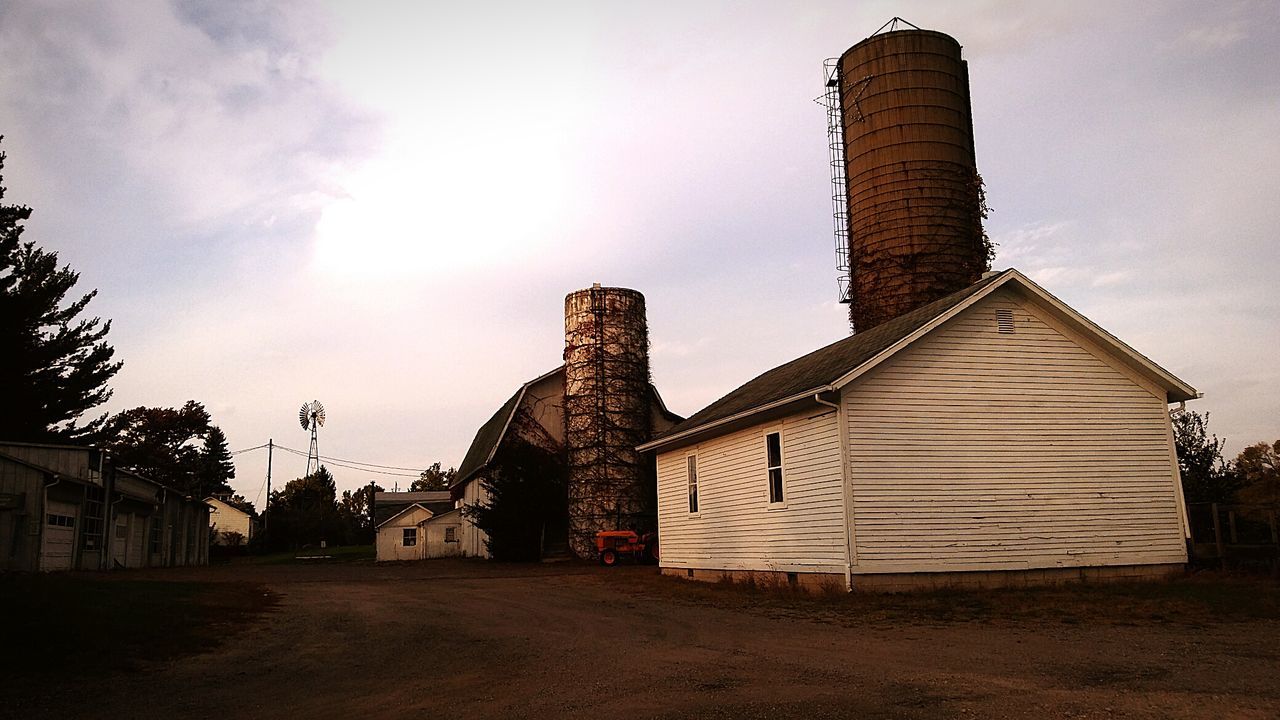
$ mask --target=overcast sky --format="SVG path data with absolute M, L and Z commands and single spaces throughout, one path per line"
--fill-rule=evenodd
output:
M 1014 267 L 1206 394 L 1192 406 L 1212 412 L 1211 430 L 1228 438 L 1228 451 L 1280 436 L 1278 244 L 1280 168 L 1280 2 L 1245 2 L 415 3 L 6 2 L 0 5 L 0 133 L 5 134 L 7 199 L 34 207 L 27 234 L 81 273 L 80 290 L 101 289 L 89 310 L 113 321 L 110 339 L 124 363 L 108 410 L 203 401 L 235 450 L 274 441 L 305 452 L 308 438 L 295 419 L 301 402 L 319 398 L 329 410 L 319 441 L 322 455 L 395 466 L 459 463 L 476 429 L 521 383 L 561 363 L 563 296 L 593 282 L 637 288 L 648 298 L 654 380 L 673 411 L 688 415 L 754 375 L 847 334 L 846 308 L 838 304 L 830 215 L 821 65 L 896 15 L 959 39 L 970 67 L 978 166 L 987 186 L 997 268 Z M 238 455 L 235 488 L 261 505 L 265 452 Z M 339 488 L 411 480 L 334 468 Z M 275 482 L 302 475 L 305 458 L 276 453 Z

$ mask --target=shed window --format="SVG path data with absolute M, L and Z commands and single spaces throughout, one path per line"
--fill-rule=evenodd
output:
M 161 553 L 162 549 L 163 535 L 163 525 L 162 516 L 157 512 L 151 519 L 150 542 L 150 552 L 157 555 Z
M 687 478 L 689 513 L 697 513 L 699 509 L 698 500 L 698 484 L 696 456 L 691 455 L 687 457 Z
M 782 457 L 780 433 L 774 432 L 766 435 L 767 466 L 769 489 L 769 503 L 780 503 L 784 501 Z
M 86 489 L 83 516 L 83 521 L 81 525 L 81 547 L 87 550 L 95 550 L 101 546 L 104 527 L 104 505 L 105 495 L 103 489 L 95 486 L 91 486 Z
M 405 547 L 415 546 L 417 538 L 417 528 L 404 528 L 402 536 L 402 545 Z
M 449 543 L 454 543 L 458 542 L 457 537 L 457 528 L 452 526 L 445 528 L 444 538 L 444 542 Z
M 48 514 L 47 519 L 47 524 L 51 526 L 74 528 L 75 520 L 74 516 L 63 515 L 59 514 Z

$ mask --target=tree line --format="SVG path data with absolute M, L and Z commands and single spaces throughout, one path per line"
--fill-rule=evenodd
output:
M 1201 503 L 1280 505 L 1280 439 L 1272 443 L 1261 442 L 1248 446 L 1232 460 L 1225 459 L 1221 453 L 1226 441 L 1208 432 L 1209 412 L 1182 411 L 1173 415 L 1174 438 L 1186 502 Z

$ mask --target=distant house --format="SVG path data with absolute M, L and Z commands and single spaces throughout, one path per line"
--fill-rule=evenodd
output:
M 239 544 L 246 544 L 253 538 L 255 521 L 252 515 L 221 499 L 211 496 L 204 500 L 211 507 L 210 516 L 210 527 L 212 543 L 225 546 L 233 543 L 228 536 L 239 535 Z
M 448 490 L 415 492 L 380 492 L 375 495 L 376 559 L 380 561 L 411 560 L 463 555 L 460 542 L 462 519 Z
M 859 587 L 901 588 L 950 584 L 1002 584 L 1085 577 L 1147 577 L 1179 571 L 1186 560 L 1187 523 L 1167 405 L 1197 398 L 1196 390 L 1109 334 L 1013 269 L 989 275 L 968 288 L 770 370 L 716 401 L 640 449 L 656 453 L 662 572 L 705 580 L 749 573 L 774 574 L 785 581 Z
M 209 505 L 126 469 L 115 466 L 108 453 L 89 447 L 28 443 L 0 442 L 0 570 L 46 571 L 202 565 L 208 563 Z

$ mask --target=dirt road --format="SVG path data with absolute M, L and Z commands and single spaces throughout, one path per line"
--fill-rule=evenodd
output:
M 98 681 L 78 680 L 76 668 L 68 668 L 66 679 L 35 690 L 24 717 L 258 717 L 289 718 L 427 717 L 730 718 L 1151 717 L 1280 717 L 1280 624 L 1272 619 L 1190 624 L 1158 618 L 1147 621 L 1095 622 L 999 619 L 955 621 L 865 618 L 823 611 L 821 601 L 775 602 L 759 593 L 711 589 L 660 577 L 647 567 L 510 566 L 458 561 L 430 561 L 408 565 L 230 566 L 135 575 L 166 579 L 261 582 L 281 597 L 277 606 L 216 650 Z

